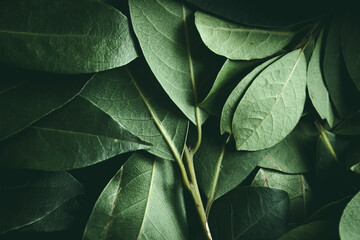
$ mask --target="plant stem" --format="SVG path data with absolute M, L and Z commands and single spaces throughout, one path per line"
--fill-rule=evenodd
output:
M 202 134 L 202 128 L 200 118 L 200 111 L 199 107 L 195 107 L 195 112 L 197 128 L 197 141 L 195 147 L 191 150 L 191 154 L 194 155 L 197 151 L 199 148 L 201 144 Z M 197 96 L 195 96 L 195 97 L 197 101 Z
M 325 130 L 316 120 L 315 122 L 316 126 L 320 134 L 320 135 L 324 141 L 333 158 L 335 159 L 338 164 L 339 162 L 337 156 L 337 155 L 334 150 L 327 136 L 326 135 Z

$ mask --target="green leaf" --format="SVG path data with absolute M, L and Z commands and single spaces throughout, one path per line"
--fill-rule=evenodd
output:
M 232 133 L 231 126 L 234 113 L 238 104 L 245 93 L 245 92 L 252 82 L 257 75 L 261 72 L 268 66 L 276 60 L 279 58 L 275 57 L 259 65 L 243 78 L 233 90 L 226 101 L 223 108 L 221 116 L 220 126 L 220 130 L 222 134 L 226 132 L 230 134 Z
M 358 192 L 350 201 L 345 208 L 340 220 L 339 228 L 340 236 L 342 240 L 355 240 L 359 238 L 360 236 L 360 192 Z
M 356 112 L 356 113 L 346 119 L 345 119 L 340 123 L 337 125 L 333 131 L 335 134 L 342 135 L 360 135 L 360 112 Z
M 235 111 L 232 126 L 234 137 L 236 141 L 236 148 L 239 150 L 259 150 L 271 147 L 279 142 L 291 132 L 298 122 L 301 116 L 304 107 L 306 94 L 305 95 L 306 79 L 306 60 L 300 49 L 287 54 L 269 66 L 257 76 L 244 95 Z
M 358 162 L 358 163 L 354 165 L 350 168 L 351 170 L 352 171 L 356 173 L 360 174 L 360 162 Z
M 281 240 L 315 240 L 322 239 L 333 240 L 337 240 L 339 239 L 337 230 L 336 223 L 331 221 L 316 221 L 303 225 L 299 226 L 293 229 L 278 239 Z
M 187 239 L 187 230 L 185 206 L 181 182 L 174 166 L 172 162 L 155 158 L 135 152 L 104 189 L 96 203 L 88 222 L 84 234 L 83 239 L 175 239 Z
M 100 71 L 125 65 L 137 57 L 133 41 L 131 39 L 128 20 L 123 14 L 110 6 L 92 1 L 78 1 L 58 0 L 54 1 L 40 0 L 19 0 L 15 2 L 11 0 L 1 0 L 0 17 L 0 61 L 31 69 L 44 71 L 64 73 L 84 73 Z
M 346 14 L 343 21 L 341 32 L 341 46 L 347 68 L 350 75 L 355 84 L 360 92 L 360 72 L 359 68 L 360 60 L 360 48 L 359 44 L 360 38 L 360 29 L 357 27 L 360 23 L 360 18 L 354 9 L 350 9 Z
M 209 80 L 215 79 L 218 68 L 215 64 L 214 57 L 208 49 L 203 45 L 196 32 L 195 26 L 193 26 L 193 11 L 180 2 L 175 0 L 149 0 L 145 1 L 139 0 L 130 0 L 129 3 L 132 22 L 136 36 L 139 40 L 142 51 L 152 71 L 163 88 L 170 98 L 193 123 L 196 123 L 197 114 L 201 124 L 206 120 L 206 113 L 195 107 L 198 103 L 200 99 L 198 95 L 203 83 L 207 84 Z
M 275 188 L 280 189 L 286 191 L 289 195 L 290 200 L 290 204 L 288 220 L 291 223 L 301 223 L 306 217 L 310 211 L 311 207 L 312 197 L 312 193 L 309 185 L 303 174 L 293 175 L 281 173 L 276 171 L 263 169 L 261 168 L 258 172 L 250 186 L 257 187 L 262 187 Z
M 206 98 L 198 105 L 212 115 L 220 116 L 222 109 L 227 98 L 236 85 L 239 81 L 241 79 L 247 74 L 249 70 L 258 64 L 259 62 L 258 60 L 250 61 L 234 61 L 227 59 L 218 74 L 212 87 Z
M 49 173 L 45 172 L 23 171 L 6 169 L 1 169 L 0 180 L 0 191 L 1 195 L 0 202 L 0 212 L 1 218 L 6 221 L 0 221 L 0 233 L 2 233 L 20 228 L 32 224 L 41 220 L 53 211 L 69 200 L 81 194 L 84 190 L 80 183 L 69 174 L 65 172 L 59 172 Z
M 148 144 L 144 142 L 126 130 L 109 116 L 92 104 L 81 97 L 75 99 L 67 105 L 51 114 L 20 133 L 4 141 L 0 145 L 0 166 L 16 168 L 26 168 L 57 171 L 83 167 L 91 165 L 122 153 L 142 149 L 149 148 Z
M 360 105 L 360 94 L 357 90 L 353 82 L 350 78 L 347 72 L 341 49 L 341 40 L 340 35 L 341 31 L 341 27 L 343 20 L 343 15 L 341 12 L 334 15 L 330 24 L 326 39 L 323 60 L 323 67 L 324 79 L 331 98 L 333 104 L 340 116 L 344 118 L 355 111 L 359 109 Z
M 247 60 L 264 58 L 272 55 L 280 51 L 291 42 L 295 34 L 293 31 L 285 31 L 262 29 L 258 29 L 240 25 L 229 22 L 201 12 L 195 12 L 195 23 L 198 30 L 203 41 L 207 47 L 217 54 L 235 60 Z
M 330 127 L 333 127 L 334 121 L 334 114 L 330 100 L 329 94 L 326 87 L 322 76 L 320 60 L 321 60 L 321 55 L 323 36 L 324 31 L 323 28 L 319 35 L 313 52 L 309 63 L 307 75 L 307 87 L 311 101 L 316 110 L 322 119 L 326 119 Z
M 293 131 L 284 139 L 279 143 L 272 147 L 266 150 L 263 157 L 258 166 L 265 168 L 273 169 L 281 172 L 295 174 L 300 173 L 304 173 L 309 172 L 313 170 L 313 162 L 315 162 L 315 147 L 318 134 L 312 120 L 305 119 L 301 119 L 300 121 Z
M 215 202 L 209 217 L 209 223 L 214 239 L 219 239 L 226 240 L 230 239 L 245 240 L 243 239 L 260 240 L 266 239 L 269 240 L 275 240 L 286 232 L 286 224 L 287 212 L 289 204 L 289 199 L 287 193 L 278 189 L 246 187 L 244 188 L 240 188 L 230 192 Z
M 68 102 L 78 94 L 90 77 L 89 75 L 59 75 L 42 73 L 22 70 L 4 65 L 0 66 L 3 76 L 0 82 L 0 141 L 22 130 L 49 113 L 59 108 Z
M 89 83 L 80 95 L 89 100 L 99 108 L 108 114 L 128 130 L 143 141 L 151 143 L 152 145 L 149 152 L 166 159 L 174 159 L 173 154 L 180 156 L 183 151 L 185 140 L 187 134 L 188 122 L 175 107 L 156 81 L 150 70 L 142 59 L 139 59 L 124 67 L 109 71 L 97 74 Z

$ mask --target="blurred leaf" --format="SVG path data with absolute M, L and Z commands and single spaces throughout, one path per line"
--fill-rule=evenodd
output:
M 339 228 L 340 236 L 342 240 L 354 240 L 359 239 L 360 233 L 360 192 L 358 192 L 350 201 L 345 208 L 340 221 Z

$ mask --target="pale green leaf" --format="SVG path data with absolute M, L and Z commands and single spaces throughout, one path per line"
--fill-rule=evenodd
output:
M 340 236 L 342 240 L 354 240 L 359 239 L 360 235 L 360 192 L 358 192 L 350 201 L 345 208 L 340 220 L 339 228 Z
M 360 162 L 354 165 L 350 168 L 351 170 L 352 171 L 356 173 L 360 174 Z
M 200 101 L 198 94 L 202 88 L 202 84 L 207 83 L 215 78 L 218 69 L 211 53 L 202 43 L 197 34 L 193 21 L 193 11 L 180 2 L 175 0 L 130 0 L 129 3 L 132 22 L 136 36 L 139 40 L 142 51 L 152 71 L 163 88 L 172 100 L 189 119 L 196 124 L 196 114 L 200 119 L 202 124 L 205 120 L 207 115 L 202 109 L 195 109 L 195 105 Z M 197 115 L 195 111 L 199 111 Z
M 336 227 L 336 222 L 328 221 L 317 221 L 299 226 L 291 230 L 282 236 L 279 240 L 317 240 L 321 239 L 332 240 L 337 240 L 339 239 L 338 234 Z
M 179 156 L 182 154 L 187 133 L 188 122 L 170 101 L 159 85 L 144 61 L 142 59 L 138 59 L 127 66 L 97 74 L 89 83 L 83 91 L 81 95 L 90 101 L 113 118 L 133 134 L 144 141 L 153 144 L 148 151 L 164 159 L 174 159 L 173 153 Z
M 287 54 L 269 66 L 257 76 L 244 95 L 235 111 L 232 123 L 232 128 L 236 144 L 237 150 L 259 150 L 271 147 L 282 140 L 291 132 L 298 122 L 300 118 L 305 104 L 306 70 L 306 60 L 300 49 Z
M 7 169 L 6 170 L 2 169 L 0 172 L 0 191 L 1 195 L 0 202 L 0 214 L 2 221 L 0 221 L 0 233 L 2 233 L 20 228 L 40 221 L 53 211 L 69 200 L 81 194 L 84 190 L 80 183 L 69 174 L 65 172 L 58 172 L 50 173 L 42 172 L 13 170 Z
M 293 31 L 284 31 L 253 28 L 236 24 L 223 20 L 201 12 L 195 12 L 195 23 L 198 30 L 203 41 L 207 47 L 217 54 L 235 60 L 247 60 L 264 58 L 272 55 L 280 51 L 291 42 L 295 34 Z
M 258 172 L 250 186 L 259 187 L 264 187 L 275 188 L 283 190 L 287 192 L 290 199 L 290 203 L 288 221 L 292 223 L 301 223 L 307 216 L 310 211 L 311 207 L 312 199 L 312 193 L 309 185 L 307 181 L 304 176 L 300 174 L 298 175 L 286 174 L 271 170 L 261 169 Z
M 326 120 L 331 128 L 334 123 L 334 114 L 328 91 L 324 83 L 321 70 L 321 55 L 323 36 L 324 30 L 322 30 L 319 35 L 313 52 L 309 63 L 307 75 L 307 87 L 311 101 L 314 107 L 322 119 Z
M 18 134 L 11 137 L 4 141 L 0 145 L 0 166 L 15 168 L 25 168 L 57 171 L 83 167 L 91 165 L 125 152 L 134 151 L 149 148 L 149 144 L 142 141 L 127 130 L 104 112 L 83 98 L 78 97 L 62 108 L 54 112 Z
M 146 154 L 135 153 L 130 158 L 114 177 L 110 181 L 101 194 L 95 205 L 87 224 L 83 237 L 83 239 L 125 239 L 129 240 L 136 239 L 177 239 L 182 240 L 187 238 L 187 226 L 185 206 L 181 181 L 179 181 L 180 177 L 176 171 L 176 167 L 173 162 L 168 161 L 161 159 L 156 159 Z
M 252 82 L 256 76 L 268 66 L 276 60 L 279 58 L 275 57 L 261 64 L 254 69 L 239 82 L 238 84 L 232 91 L 225 103 L 221 114 L 220 129 L 220 130 L 222 134 L 226 132 L 230 134 L 232 133 L 231 127 L 234 114 L 235 111 L 238 104 L 245 93 L 245 92 Z
M 58 0 L 54 1 L 40 0 L 2 0 L 0 10 L 0 61 L 31 69 L 44 71 L 64 73 L 83 73 L 100 71 L 125 65 L 137 57 L 136 51 L 130 33 L 128 20 L 122 13 L 110 6 L 92 1 L 78 1 Z

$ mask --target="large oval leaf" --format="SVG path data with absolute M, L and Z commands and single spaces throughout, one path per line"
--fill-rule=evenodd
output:
M 316 221 L 303 225 L 301 225 L 291 230 L 282 236 L 279 240 L 316 240 L 321 239 L 334 240 L 338 240 L 338 233 L 336 227 L 336 222 L 328 221 Z
M 2 221 L 0 221 L 0 233 L 2 233 L 23 227 L 39 221 L 66 202 L 81 194 L 84 190 L 80 183 L 69 174 L 65 172 L 56 172 L 52 173 L 23 171 L 16 170 L 2 169 L 0 172 L 0 191 L 1 195 L 0 202 L 0 213 Z
M 41 118 L 46 115 L 62 106 L 76 96 L 91 77 L 90 75 L 63 75 L 47 74 L 38 72 L 26 71 L 3 65 L 0 68 L 0 70 L 3 76 L 0 82 L 0 141 L 22 130 Z
M 203 41 L 207 47 L 217 54 L 235 60 L 247 60 L 264 58 L 272 55 L 278 52 L 291 42 L 295 34 L 293 31 L 283 31 L 275 30 L 259 29 L 238 25 L 212 16 L 201 12 L 195 12 L 195 23 L 198 30 Z
M 26 168 L 57 171 L 83 167 L 97 163 L 122 153 L 147 148 L 150 146 L 138 138 L 125 129 L 103 111 L 84 99 L 79 97 L 74 100 L 64 107 L 36 123 L 22 132 L 6 140 L 0 144 L 0 166 L 19 168 Z
M 174 0 L 130 0 L 129 2 L 131 17 L 135 33 L 139 40 L 141 48 L 148 63 L 151 69 L 163 88 L 173 101 L 180 109 L 193 123 L 197 122 L 196 118 L 200 118 L 203 123 L 206 117 L 206 113 L 194 106 L 198 104 L 199 99 L 198 94 L 204 83 L 215 78 L 218 68 L 209 50 L 204 46 L 199 38 L 193 25 L 193 12 L 181 2 Z
M 339 228 L 340 234 L 342 240 L 355 240 L 359 238 L 360 234 L 360 192 L 358 192 L 351 200 L 345 208 L 340 220 Z
M 80 95 L 84 97 L 108 114 L 136 136 L 144 141 L 153 144 L 148 151 L 164 159 L 174 159 L 174 154 L 179 156 L 182 154 L 187 133 L 188 122 L 181 114 L 171 102 L 159 85 L 143 59 L 139 59 L 125 67 L 97 74 L 89 83 Z
M 187 226 L 185 206 L 180 178 L 173 163 L 162 159 L 155 159 L 147 155 L 135 153 L 130 158 L 114 177 L 110 181 L 101 194 L 95 205 L 86 227 L 84 234 L 83 239 L 126 239 L 130 240 L 134 239 L 177 239 L 182 240 L 187 238 Z
M 11 0 L 2 0 L 0 7 L 0 61 L 31 69 L 54 72 L 67 73 L 83 73 L 100 71 L 124 65 L 130 62 L 137 56 L 134 45 L 130 35 L 128 20 L 123 14 L 110 6 L 92 1 L 78 1 L 58 0 L 54 1 L 40 0 L 19 0 L 15 2 Z
M 232 123 L 232 128 L 236 144 L 237 150 L 258 150 L 268 148 L 279 142 L 291 132 L 299 120 L 301 116 L 305 102 L 306 72 L 306 61 L 301 49 L 299 49 L 287 54 L 272 64 L 259 74 L 250 86 L 242 99 L 236 109 Z

